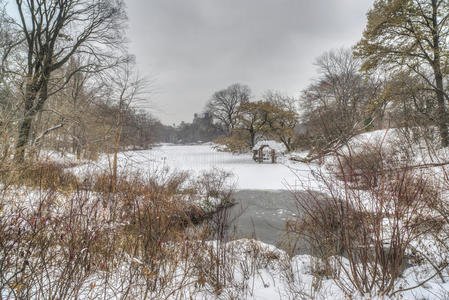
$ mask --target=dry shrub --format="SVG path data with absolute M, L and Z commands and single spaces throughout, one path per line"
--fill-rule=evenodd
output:
M 295 135 L 294 144 L 294 148 L 298 150 L 305 150 L 310 149 L 310 147 L 314 142 L 314 141 L 313 137 L 306 133 L 298 133 Z
M 53 299 L 110 298 L 119 294 L 126 299 L 160 299 L 180 292 L 191 278 L 189 269 L 180 277 L 179 270 L 192 263 L 193 251 L 201 251 L 187 246 L 189 239 L 204 239 L 206 235 L 200 235 L 194 230 L 185 231 L 187 227 L 203 219 L 206 213 L 196 202 L 188 201 L 199 195 L 197 190 L 191 187 L 187 174 L 157 175 L 151 178 L 145 178 L 135 174 L 120 177 L 111 189 L 111 176 L 107 174 L 93 175 L 80 183 L 74 176 L 64 170 L 64 165 L 48 162 L 31 164 L 10 171 L 2 178 L 12 183 L 3 187 L 0 202 L 0 295 L 6 299 L 29 299 L 38 298 Z M 198 184 L 213 196 L 229 195 L 230 190 L 220 191 L 224 186 L 224 178 L 218 186 L 208 182 L 205 174 Z
M 13 184 L 23 185 L 33 187 L 56 189 L 69 189 L 78 183 L 77 177 L 71 173 L 66 171 L 65 169 L 73 166 L 70 165 L 51 161 L 27 161 L 20 165 L 11 162 L 4 168 L 0 174 L 0 181 L 6 185 Z
M 406 258 L 406 251 L 411 248 L 413 243 L 431 231 L 438 230 L 430 212 L 432 205 L 439 202 L 438 193 L 423 171 L 408 167 L 403 161 L 395 161 L 393 156 L 384 156 L 381 148 L 374 153 L 366 152 L 360 155 L 337 156 L 337 176 L 321 173 L 316 176 L 324 184 L 321 192 L 296 193 L 296 201 L 300 211 L 300 219 L 290 223 L 289 229 L 304 241 L 305 240 L 312 251 L 325 265 L 324 274 L 333 278 L 335 282 L 348 296 L 357 293 L 364 295 L 393 295 L 397 289 L 396 284 L 402 273 Z M 390 166 L 401 166 L 396 168 Z
M 209 247 L 204 243 L 191 241 L 204 241 L 212 236 L 220 240 L 221 248 L 227 240 L 225 226 L 224 210 L 212 217 L 199 233 L 192 225 L 211 217 L 211 206 L 207 210 L 199 203 L 205 199 L 218 198 L 227 201 L 231 199 L 232 187 L 229 183 L 230 174 L 217 170 L 202 174 L 198 180 L 190 180 L 188 173 L 158 173 L 149 178 L 133 174 L 122 174 L 115 182 L 109 173 L 93 174 L 82 181 L 65 171 L 66 165 L 50 162 L 30 162 L 22 167 L 9 170 L 3 173 L 2 181 L 10 183 L 4 185 L 0 199 L 0 295 L 6 299 L 25 299 L 42 298 L 49 299 L 108 298 L 119 296 L 125 299 L 160 299 L 170 296 L 183 297 L 186 285 L 192 285 L 199 272 L 192 267 L 204 267 L 195 261 L 200 253 L 209 253 Z M 225 266 L 229 261 L 225 252 L 220 252 L 222 260 L 214 260 L 214 264 L 220 271 L 214 273 L 217 287 L 230 276 Z
M 83 158 L 89 160 L 93 161 L 97 161 L 99 158 L 101 152 L 98 145 L 92 144 L 88 144 L 86 148 L 83 153 Z
M 388 184 L 384 184 L 385 189 L 377 189 L 378 192 L 382 192 L 390 194 L 395 200 L 394 204 L 401 208 L 401 217 L 406 213 L 408 209 L 419 206 L 427 210 L 435 206 L 441 201 L 440 194 L 438 187 L 434 185 L 433 181 L 421 170 L 415 170 L 415 169 L 406 167 L 406 168 L 393 171 L 390 172 L 390 176 L 388 178 Z M 425 217 L 429 217 L 426 215 L 422 215 L 421 212 L 416 216 Z
M 232 194 L 234 190 L 234 184 L 232 181 L 233 174 L 229 172 L 215 168 L 211 169 L 213 170 L 203 172 L 195 181 L 195 192 L 206 196 L 206 201 L 209 203 L 213 201 L 213 199 L 220 199 L 222 204 L 227 205 L 232 204 Z
M 348 181 L 360 189 L 368 189 L 374 187 L 378 184 L 379 177 L 384 176 L 391 170 L 398 168 L 402 166 L 402 161 L 398 159 L 398 153 L 395 149 L 389 148 L 388 150 L 383 147 L 381 142 L 373 145 L 369 144 L 364 144 L 361 149 L 355 151 L 348 146 L 348 153 L 338 153 L 339 157 L 335 165 L 329 167 L 336 173 L 336 175 L 339 179 Z
M 315 256 L 327 258 L 336 255 L 344 255 L 345 251 L 344 232 L 350 233 L 352 238 L 359 234 L 360 225 L 364 216 L 356 211 L 349 202 L 347 205 L 342 206 L 326 195 L 308 191 L 307 195 L 301 196 L 301 200 L 310 199 L 308 203 L 303 205 L 308 207 L 297 219 L 288 221 L 287 226 L 289 233 L 294 232 L 302 236 L 302 241 L 305 242 L 304 249 L 295 249 L 303 252 L 308 252 Z M 350 226 L 350 229 L 344 227 Z
M 36 196 L 32 191 L 27 197 L 37 196 L 30 208 L 29 203 L 19 204 L 5 203 L 5 201 L 15 201 L 11 199 L 1 199 L 5 206 L 0 218 L 1 252 L 0 256 L 2 261 L 1 292 L 4 297 L 8 299 L 56 298 L 60 299 L 77 298 L 83 283 L 87 277 L 97 271 L 107 270 L 114 262 L 107 259 L 111 250 L 110 238 L 115 236 L 115 229 L 104 222 L 103 217 L 98 216 L 96 207 L 98 203 L 89 199 L 88 195 L 80 191 L 68 198 L 67 203 L 61 204 L 60 196 L 55 190 L 49 190 Z
M 251 240 L 236 240 L 238 241 L 225 242 L 216 241 L 205 243 L 201 250 L 196 252 L 192 257 L 194 274 L 197 279 L 196 287 L 204 297 L 200 299 L 250 299 L 254 298 L 254 277 L 264 280 L 264 275 L 259 271 L 262 269 L 273 269 L 280 264 L 289 261 L 281 251 L 270 249 L 260 245 L 257 241 Z M 267 287 L 273 283 L 274 278 L 267 277 Z

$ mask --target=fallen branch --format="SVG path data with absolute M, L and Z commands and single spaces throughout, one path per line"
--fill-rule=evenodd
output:
M 35 145 L 44 137 L 51 132 L 63 127 L 65 124 L 66 123 L 62 123 L 50 128 L 49 128 L 43 132 L 33 141 L 33 145 Z

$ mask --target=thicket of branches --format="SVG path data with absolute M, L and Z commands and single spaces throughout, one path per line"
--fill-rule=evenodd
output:
M 0 54 L 1 58 L 0 79 L 0 99 L 1 107 L 0 116 L 3 136 L 2 153 L 6 156 L 14 156 L 16 161 L 20 162 L 43 147 L 60 151 L 73 153 L 77 156 L 94 157 L 97 148 L 107 152 L 131 148 L 146 148 L 155 140 L 151 128 L 157 121 L 142 109 L 143 96 L 146 92 L 148 84 L 144 79 L 138 77 L 133 69 L 133 58 L 125 52 L 126 42 L 123 38 L 126 21 L 126 16 L 123 1 L 38 1 L 23 1 L 19 0 L 9 4 L 18 14 L 10 17 L 3 9 L 0 15 L 1 33 Z
M 290 231 L 297 234 L 317 258 L 315 269 L 318 285 L 322 278 L 332 279 L 349 298 L 356 293 L 365 296 L 383 296 L 394 297 L 405 291 L 423 287 L 430 281 L 446 283 L 448 274 L 448 203 L 447 199 L 448 181 L 447 172 L 448 118 L 447 114 L 449 73 L 448 68 L 449 6 L 447 1 L 431 0 L 419 0 L 397 1 L 377 0 L 367 15 L 368 23 L 362 38 L 353 50 L 329 51 L 316 60 L 320 76 L 302 93 L 301 103 L 306 130 L 304 137 L 312 148 L 307 161 L 328 155 L 325 164 L 326 168 L 316 175 L 321 188 L 295 194 L 301 216 L 290 224 Z M 408 263 L 413 267 L 430 266 L 418 276 L 413 284 L 400 285 Z M 366 142 L 352 139 L 355 135 L 371 130 L 386 129 L 382 140 Z

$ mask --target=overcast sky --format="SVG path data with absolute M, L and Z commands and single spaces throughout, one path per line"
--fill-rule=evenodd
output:
M 214 92 L 237 82 L 249 85 L 253 92 L 254 99 L 258 99 L 267 89 L 278 90 L 288 95 L 297 97 L 316 74 L 316 69 L 313 64 L 315 58 L 325 51 L 345 46 L 349 47 L 359 40 L 366 23 L 365 15 L 374 0 L 126 0 L 128 7 L 130 52 L 136 55 L 139 71 L 152 81 L 151 105 L 156 116 L 167 124 L 191 121 L 195 112 L 201 112 L 205 104 Z

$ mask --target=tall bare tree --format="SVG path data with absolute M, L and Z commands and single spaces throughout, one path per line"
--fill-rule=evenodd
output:
M 312 147 L 311 155 L 319 157 L 324 154 L 347 141 L 353 135 L 372 123 L 374 112 L 369 111 L 369 104 L 377 92 L 378 86 L 377 78 L 365 78 L 360 71 L 361 60 L 353 56 L 352 51 L 344 48 L 327 52 L 320 56 L 315 63 L 319 72 L 319 77 L 303 91 L 300 100 L 302 111 L 302 119 L 307 131 L 305 135 Z
M 148 93 L 149 82 L 144 78 L 139 76 L 130 61 L 129 63 L 119 65 L 108 77 L 112 83 L 111 88 L 111 95 L 112 101 L 116 102 L 117 108 L 115 118 L 115 123 L 113 136 L 113 150 L 112 173 L 112 187 L 114 187 L 117 179 L 118 158 L 117 156 L 120 149 L 120 144 L 124 127 L 125 117 L 129 111 L 132 105 L 136 106 L 140 102 L 145 101 L 145 98 Z
M 248 86 L 236 83 L 232 85 L 225 89 L 215 92 L 206 107 L 206 109 L 224 128 L 227 134 L 231 134 L 237 122 L 238 110 L 239 105 L 242 103 L 248 102 L 251 96 L 251 91 Z
M 332 120 L 342 133 L 344 133 L 353 127 L 355 123 L 359 121 L 364 108 L 364 104 L 366 104 L 366 86 L 361 74 L 359 72 L 361 61 L 353 56 L 350 49 L 343 48 L 326 52 L 317 59 L 315 63 L 319 70 L 320 76 L 318 83 L 320 92 L 315 94 L 317 102 L 327 105 L 332 105 L 338 114 L 339 118 L 335 120 Z
M 18 127 L 18 136 L 16 144 L 16 160 L 20 161 L 24 159 L 25 149 L 29 141 L 33 120 L 38 112 L 42 110 L 47 99 L 52 95 L 56 93 L 70 80 L 71 76 L 60 78 L 54 78 L 55 71 L 64 66 L 75 55 L 82 57 L 83 62 L 78 69 L 72 71 L 72 75 L 81 71 L 94 72 L 117 62 L 113 52 L 123 44 L 123 24 L 126 19 L 123 0 L 15 0 L 18 18 L 7 18 L 13 29 L 22 42 L 12 46 L 10 51 L 18 51 L 24 63 L 18 62 L 9 65 L 8 72 L 16 74 L 21 79 L 23 88 L 22 101 L 23 114 Z
M 326 140 L 333 140 L 337 138 L 343 139 L 350 135 L 357 123 L 363 123 L 363 115 L 370 96 L 368 83 L 364 79 L 359 71 L 361 65 L 361 61 L 353 56 L 350 49 L 341 49 L 327 52 L 320 56 L 315 63 L 319 71 L 319 78 L 302 92 L 301 103 L 306 119 L 310 126 L 317 126 L 318 131 L 316 133 L 323 136 Z M 320 122 L 321 118 L 324 122 Z

